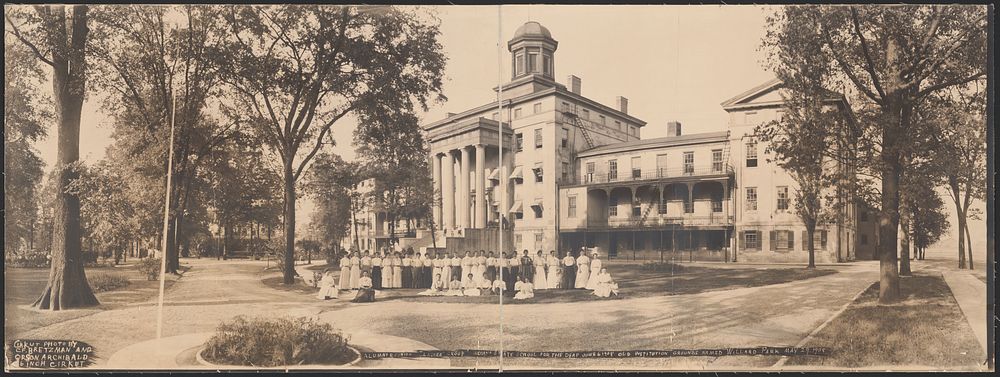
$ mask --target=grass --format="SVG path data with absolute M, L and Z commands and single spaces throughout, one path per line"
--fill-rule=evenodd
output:
M 814 347 L 830 347 L 833 353 L 827 357 L 790 357 L 787 365 L 815 365 L 852 368 L 891 366 L 926 366 L 936 369 L 973 367 L 981 363 L 985 356 L 949 288 L 940 275 L 918 275 L 901 279 L 901 293 L 904 298 L 901 302 L 889 305 L 877 305 L 879 284 L 875 283 L 840 315 L 819 332 L 807 346 Z
M 283 284 L 283 277 L 279 275 L 262 279 L 264 285 L 277 290 L 288 292 L 295 292 L 305 294 L 316 295 L 320 288 L 305 285 L 300 280 L 296 280 L 293 284 L 289 285 Z
M 129 278 L 125 273 L 115 272 L 105 272 L 100 272 L 88 274 L 87 279 L 90 286 L 95 293 L 111 291 L 126 287 L 130 284 Z

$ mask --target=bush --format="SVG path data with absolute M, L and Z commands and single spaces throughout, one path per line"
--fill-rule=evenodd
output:
M 5 260 L 7 266 L 19 268 L 44 268 L 49 267 L 50 257 L 47 251 L 35 250 L 6 257 Z
M 670 272 L 677 273 L 682 272 L 685 268 L 684 266 L 672 263 L 666 262 L 646 262 L 641 265 L 643 270 L 647 271 L 660 272 Z
M 87 277 L 88 283 L 95 293 L 115 290 L 121 288 L 128 286 L 130 282 L 127 276 L 121 273 L 109 273 L 99 272 L 88 274 Z
M 161 267 L 161 258 L 143 258 L 137 265 L 138 271 L 146 276 L 148 280 L 158 280 Z
M 307 364 L 345 364 L 357 357 L 356 353 L 347 346 L 347 341 L 339 331 L 335 331 L 329 324 L 317 322 L 306 317 L 269 319 L 256 318 L 248 320 L 245 316 L 238 316 L 231 321 L 220 324 L 215 335 L 206 342 L 202 355 L 207 361 L 218 364 L 268 367 Z

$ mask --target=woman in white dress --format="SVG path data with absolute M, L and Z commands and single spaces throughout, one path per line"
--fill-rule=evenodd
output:
M 434 263 L 436 267 L 440 262 L 441 268 L 442 280 L 450 284 L 451 281 L 454 280 L 452 276 L 451 260 L 446 253 L 442 258 Z
M 382 255 L 379 255 L 379 259 L 381 259 L 381 266 L 382 264 L 380 279 L 380 284 L 378 284 L 378 288 L 383 289 L 391 288 L 392 276 L 391 257 L 386 254 Z
M 438 254 L 432 254 L 432 275 L 433 277 L 432 282 L 432 286 L 436 286 L 438 282 L 442 283 L 444 287 L 447 287 L 447 281 L 443 279 L 442 269 L 443 265 L 443 260 L 439 258 L 441 256 Z
M 585 288 L 587 284 L 590 277 L 590 258 L 586 255 L 586 251 L 584 249 L 579 256 L 576 261 L 577 271 L 575 283 L 575 286 L 577 289 L 581 289 Z
M 526 278 L 523 279 L 515 284 L 515 288 L 517 292 L 513 298 L 519 300 L 525 299 L 529 299 L 534 297 L 533 289 L 534 290 L 533 284 Z
M 618 295 L 618 287 L 611 277 L 606 268 L 602 268 L 597 276 L 597 286 L 594 292 L 595 295 L 601 297 L 608 297 L 612 294 Z
M 595 251 L 592 255 L 594 255 L 590 263 L 590 276 L 586 286 L 586 289 L 592 290 L 596 289 L 598 282 L 598 276 L 603 267 L 602 262 L 599 258 L 599 254 Z
M 399 252 L 395 252 L 392 258 L 393 275 L 392 284 L 391 288 L 402 288 L 402 259 Z
M 553 289 L 561 288 L 562 280 L 562 270 L 560 260 L 556 256 L 555 250 L 551 250 L 547 259 L 546 260 L 548 267 L 547 276 L 548 288 Z
M 474 277 L 473 274 L 469 274 L 462 282 L 462 290 L 464 296 L 480 296 L 479 286 Z
M 543 255 L 542 250 L 538 250 L 535 257 L 532 260 L 534 273 L 533 282 L 534 287 L 539 290 L 548 288 L 548 282 L 546 276 L 546 259 Z
M 340 267 L 340 271 L 339 286 L 343 289 L 350 290 L 352 287 L 350 283 L 351 275 L 351 259 L 349 255 L 345 253 L 343 257 L 341 258 L 339 263 Z
M 338 289 L 336 285 L 336 280 L 333 276 L 333 270 L 329 268 L 324 270 L 322 279 L 319 283 L 320 289 L 317 296 L 318 299 L 324 300 L 332 298 L 338 298 Z
M 463 296 L 462 282 L 458 280 L 458 276 L 455 276 L 448 286 L 448 290 L 445 296 Z
M 351 265 L 350 272 L 350 289 L 358 289 L 361 275 L 361 260 L 359 252 L 354 252 L 352 257 L 350 261 Z
M 431 287 L 424 291 L 418 293 L 418 295 L 433 296 L 439 296 L 444 295 L 447 288 L 447 286 L 443 280 L 441 280 L 441 276 L 439 275 L 432 278 L 433 283 Z

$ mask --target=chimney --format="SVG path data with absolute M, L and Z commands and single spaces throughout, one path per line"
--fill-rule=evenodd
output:
M 622 96 L 618 96 L 617 98 L 616 96 L 616 106 L 619 111 L 625 114 L 628 114 L 628 99 Z
M 670 137 L 681 136 L 681 123 L 677 121 L 672 121 L 667 123 L 667 136 Z
M 569 88 L 572 93 L 579 95 L 581 94 L 581 87 L 582 83 L 580 78 L 574 75 L 569 75 L 567 78 L 567 82 L 566 86 Z

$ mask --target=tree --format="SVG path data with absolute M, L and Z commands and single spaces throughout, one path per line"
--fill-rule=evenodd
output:
M 87 67 L 86 48 L 88 37 L 88 6 L 75 4 L 68 13 L 65 6 L 35 6 L 34 13 L 15 9 L 7 12 L 4 17 L 10 27 L 9 31 L 32 51 L 36 58 L 52 68 L 53 94 L 57 124 L 57 164 L 54 168 L 59 174 L 58 192 L 55 201 L 53 241 L 51 255 L 51 266 L 47 286 L 33 305 L 39 309 L 58 310 L 97 305 L 98 301 L 91 289 L 86 278 L 81 257 L 80 204 L 79 198 L 67 189 L 77 177 L 75 166 L 79 159 L 80 119 L 86 88 Z
M 358 248 L 356 213 L 361 206 L 362 199 L 360 193 L 355 189 L 368 175 L 359 163 L 354 161 L 346 162 L 338 155 L 327 153 L 323 153 L 318 155 L 305 180 L 305 189 L 316 202 L 317 211 L 313 213 L 311 221 L 314 228 L 322 229 L 323 240 L 331 245 L 343 238 L 351 226 L 354 226 L 354 246 Z
M 908 195 L 908 201 L 906 205 L 910 213 L 910 228 L 916 259 L 923 260 L 926 248 L 938 241 L 943 234 L 949 229 L 949 223 L 944 211 L 944 203 L 932 185 L 915 185 L 913 195 Z
M 879 245 L 880 267 L 879 303 L 893 302 L 899 298 L 897 243 L 899 220 L 901 153 L 914 145 L 910 133 L 914 106 L 927 96 L 952 87 L 966 86 L 986 78 L 986 7 L 946 5 L 852 6 L 809 5 L 782 8 L 775 16 L 768 19 L 768 44 L 776 48 L 777 64 L 783 66 L 800 66 L 800 71 L 829 68 L 841 86 L 850 89 L 852 107 L 864 109 L 872 117 L 859 117 L 859 122 L 853 126 L 870 141 L 878 158 L 870 160 L 864 167 L 880 179 Z
M 96 241 L 98 249 L 111 251 L 117 264 L 123 256 L 127 243 L 136 237 L 139 232 L 139 221 L 127 192 L 127 183 L 120 170 L 110 166 L 108 161 L 104 160 L 92 167 L 80 169 L 81 176 L 71 186 L 70 190 L 81 198 L 81 214 L 83 227 L 86 238 Z
M 296 183 L 320 149 L 331 129 L 349 114 L 370 114 L 390 108 L 409 109 L 417 105 L 425 108 L 432 94 L 440 92 L 445 59 L 438 41 L 439 26 L 415 14 L 391 7 L 355 7 L 347 6 L 287 5 L 283 6 L 230 6 L 223 11 L 232 38 L 226 59 L 228 71 L 224 79 L 238 94 L 255 119 L 252 123 L 269 148 L 280 157 L 284 199 L 284 284 L 292 284 L 294 280 L 294 256 Z
M 222 31 L 217 7 L 191 5 L 175 7 L 129 5 L 98 8 L 95 17 L 97 43 L 92 46 L 93 55 L 102 63 L 96 67 L 95 84 L 107 94 L 103 108 L 113 116 L 115 129 L 114 138 L 118 153 L 109 157 L 119 158 L 149 180 L 148 190 L 159 191 L 160 195 L 144 205 L 159 209 L 164 196 L 163 188 L 166 175 L 174 95 L 177 100 L 174 155 L 167 230 L 167 272 L 176 273 L 179 265 L 179 247 L 186 237 L 186 214 L 191 212 L 192 189 L 205 156 L 233 137 L 239 122 L 223 122 L 207 115 L 205 110 L 215 105 L 221 108 L 217 64 L 222 63 L 215 56 Z M 167 20 L 172 18 L 182 21 L 172 27 Z
M 37 141 L 45 136 L 48 124 L 52 119 L 50 99 L 39 94 L 37 89 L 43 83 L 44 73 L 31 51 L 8 34 L 5 38 L 4 148 L 4 208 L 5 220 L 4 235 L 5 252 L 9 255 L 25 247 L 35 248 L 33 243 L 38 217 L 39 190 L 43 176 L 43 162 L 34 146 Z

